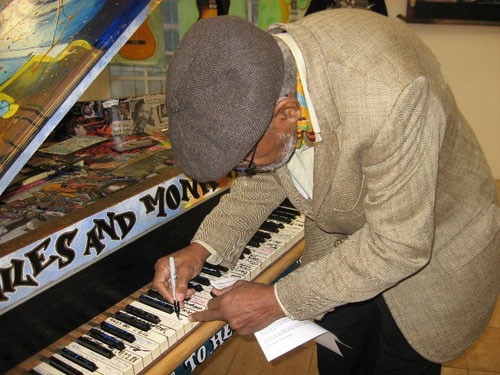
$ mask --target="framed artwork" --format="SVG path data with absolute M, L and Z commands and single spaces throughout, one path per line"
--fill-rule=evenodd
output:
M 412 23 L 431 23 L 454 24 L 500 25 L 500 0 L 408 0 L 406 21 Z

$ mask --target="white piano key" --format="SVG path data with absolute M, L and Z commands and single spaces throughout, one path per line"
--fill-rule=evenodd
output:
M 255 249 L 254 252 L 261 255 L 261 256 L 265 257 L 266 261 L 266 263 L 271 263 L 269 262 L 274 261 L 275 257 L 274 256 L 276 252 L 276 249 L 271 246 L 269 246 L 267 242 L 264 245 L 259 248 Z
M 150 351 L 152 356 L 153 360 L 159 357 L 161 352 L 166 350 L 168 347 L 168 341 L 166 337 L 157 334 L 153 332 L 148 335 L 149 332 L 145 332 L 141 330 L 114 318 L 109 318 L 105 321 L 134 335 L 135 341 L 131 344 L 139 345 L 145 349 Z M 155 340 L 147 336 L 152 336 Z
M 127 312 L 122 310 L 121 313 L 130 317 L 133 317 L 138 320 L 149 325 L 151 328 L 149 332 L 153 332 L 162 336 L 166 338 L 167 340 L 168 347 L 172 346 L 176 341 L 177 343 L 177 338 L 174 330 L 160 324 L 156 324 L 151 322 L 149 322 L 139 317 L 135 316 L 132 315 Z M 155 341 L 152 337 L 149 338 Z
M 184 303 L 185 308 L 188 308 L 196 312 L 202 311 L 206 309 L 206 304 L 201 304 L 196 302 L 191 299 L 187 300 L 185 300 Z
M 203 298 L 200 294 L 201 293 L 195 293 L 189 300 L 193 303 L 195 303 L 199 305 L 204 307 L 206 309 L 208 303 L 210 299 Z
M 95 372 L 93 372 L 79 365 L 72 361 L 57 353 L 54 353 L 53 356 L 54 357 L 77 370 L 81 372 L 85 375 L 92 375 L 99 374 L 106 375 L 99 371 L 99 367 Z
M 74 342 L 67 345 L 66 347 L 71 350 L 80 355 L 84 356 L 95 363 L 101 371 L 107 375 L 134 375 L 133 367 L 118 358 L 114 357 L 110 359 L 104 357 L 86 348 L 75 342 Z
M 124 340 L 125 349 L 126 351 L 137 355 L 141 357 L 144 367 L 148 366 L 153 360 L 153 358 L 150 350 L 146 349 L 141 346 L 137 345 L 134 343 L 129 343 L 125 341 Z
M 256 272 L 257 274 L 267 268 L 268 265 L 270 265 L 270 260 L 268 255 L 260 252 L 260 248 L 251 248 L 251 254 L 247 255 L 241 262 L 245 264 L 249 264 L 254 266 L 254 269 L 251 271 L 255 274 Z M 256 277 L 252 277 L 252 279 L 254 278 Z
M 179 340 L 185 335 L 186 331 L 185 325 L 176 319 L 175 314 L 172 318 L 172 315 L 149 306 L 149 305 L 144 304 L 139 301 L 134 301 L 129 304 L 136 307 L 140 308 L 146 311 L 154 314 L 158 316 L 161 320 L 161 324 L 168 327 L 176 332 L 177 339 Z
M 145 367 L 142 358 L 136 354 L 133 353 L 126 350 L 119 350 L 108 345 L 88 335 L 82 335 L 88 340 L 99 344 L 107 349 L 111 350 L 114 355 L 120 359 L 130 364 L 133 368 L 136 374 L 142 370 Z
M 40 374 L 45 375 L 65 375 L 64 373 L 57 369 L 49 365 L 49 364 L 45 362 L 40 362 L 36 367 L 35 365 L 34 370 L 38 371 Z
M 211 300 L 209 299 L 213 298 L 210 294 L 210 293 L 213 288 L 214 287 L 201 286 L 205 289 L 204 290 L 200 292 L 197 292 L 194 294 L 204 299 Z
M 240 268 L 233 270 L 226 275 L 224 276 L 231 279 L 232 277 L 240 279 L 249 281 L 251 280 L 250 276 L 251 272 L 251 270 Z

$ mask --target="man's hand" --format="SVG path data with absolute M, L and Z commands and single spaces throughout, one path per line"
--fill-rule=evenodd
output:
M 228 322 L 231 328 L 242 335 L 253 333 L 267 326 L 277 319 L 285 315 L 278 303 L 274 294 L 273 286 L 258 283 L 243 281 L 239 281 L 230 287 L 219 290 L 213 288 L 213 293 L 218 296 L 209 301 L 207 310 L 190 315 L 189 321 L 205 321 L 222 320 Z
M 177 275 L 177 286 L 176 290 L 177 298 L 182 308 L 185 297 L 189 297 L 193 294 L 193 290 L 187 288 L 190 280 L 199 274 L 205 261 L 210 254 L 204 247 L 196 243 L 194 243 L 176 252 L 161 258 L 155 263 L 155 274 L 153 279 L 152 286 L 164 297 L 173 304 L 173 297 L 171 292 L 169 258 L 174 256 Z

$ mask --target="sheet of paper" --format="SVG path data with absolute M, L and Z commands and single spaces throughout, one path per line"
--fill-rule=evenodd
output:
M 227 277 L 225 278 L 220 278 L 213 280 L 211 280 L 211 285 L 217 289 L 222 289 L 228 287 L 232 285 L 239 280 L 241 280 L 241 278 L 235 277 Z
M 332 333 L 322 327 L 311 321 L 299 321 L 286 317 L 278 320 L 271 324 L 267 327 L 255 333 L 256 338 L 260 345 L 268 361 L 271 361 L 280 356 L 312 339 L 336 353 L 343 356 L 337 344 L 340 340 Z

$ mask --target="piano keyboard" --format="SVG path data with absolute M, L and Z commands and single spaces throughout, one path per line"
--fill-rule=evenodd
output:
M 95 318 L 59 340 L 15 368 L 11 374 L 29 373 L 35 375 L 84 375 L 91 374 L 114 375 L 132 375 L 144 373 L 161 358 L 167 356 L 199 326 L 212 323 L 188 322 L 188 316 L 194 312 L 204 310 L 211 297 L 211 281 L 224 277 L 233 277 L 250 281 L 270 282 L 297 257 L 287 261 L 286 265 L 281 264 L 281 270 L 270 279 L 261 280 L 263 271 L 285 254 L 303 238 L 303 217 L 293 208 L 282 205 L 273 212 L 251 239 L 245 248 L 235 268 L 231 270 L 221 266 L 205 264 L 200 275 L 191 281 L 191 285 L 196 291 L 190 299 L 186 300 L 179 319 L 175 315 L 172 304 L 167 303 L 149 284 Z M 167 369 L 162 368 L 162 373 L 169 373 L 176 368 Z M 175 361 L 178 365 L 186 356 Z

